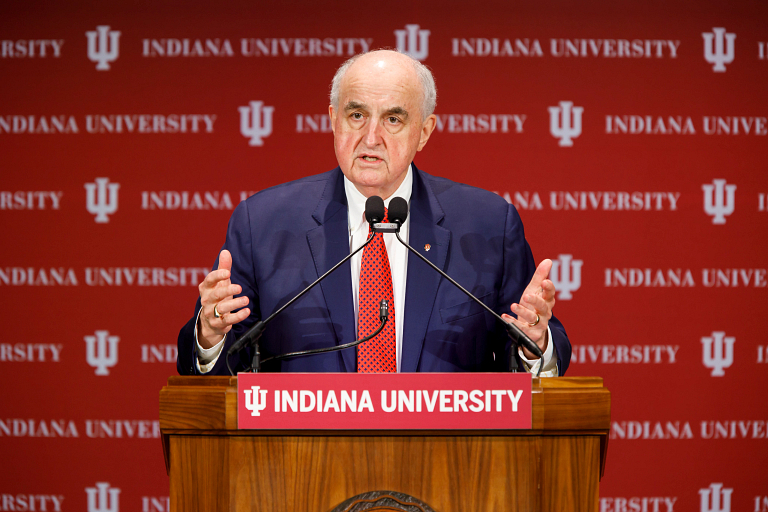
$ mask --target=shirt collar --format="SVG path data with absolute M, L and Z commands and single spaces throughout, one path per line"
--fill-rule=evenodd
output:
M 348 224 L 350 233 L 356 232 L 366 220 L 364 215 L 365 211 L 365 203 L 367 199 L 354 185 L 345 175 L 344 178 L 344 184 L 348 207 Z M 409 165 L 406 176 L 398 189 L 388 198 L 384 202 L 387 209 L 391 199 L 395 197 L 401 197 L 409 204 L 412 191 L 413 177 L 411 165 Z

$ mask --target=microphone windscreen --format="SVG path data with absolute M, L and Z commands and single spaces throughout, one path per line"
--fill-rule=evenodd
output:
M 401 226 L 405 221 L 408 215 L 408 203 L 401 197 L 396 197 L 391 199 L 388 211 L 388 218 L 389 222 L 396 223 Z
M 365 217 L 368 223 L 377 223 L 383 220 L 385 213 L 385 208 L 383 199 L 378 196 L 371 196 L 366 200 L 365 211 Z

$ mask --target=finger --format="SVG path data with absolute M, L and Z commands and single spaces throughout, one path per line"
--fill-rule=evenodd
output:
M 547 301 L 554 300 L 555 295 L 556 291 L 556 287 L 552 281 L 547 279 L 541 283 L 542 292 L 541 297 Z
M 538 295 L 525 294 L 520 304 L 525 307 L 534 311 L 542 315 L 548 315 L 551 311 L 551 305 L 540 296 Z
M 229 313 L 235 310 L 239 309 L 248 305 L 249 301 L 248 297 L 242 296 L 244 297 L 239 297 L 221 301 L 216 306 L 217 311 L 222 315 Z
M 232 265 L 232 260 L 231 253 L 226 249 L 221 251 L 219 258 L 219 262 L 218 269 L 221 270 L 226 270 L 231 271 Z
M 219 269 L 211 272 L 206 276 L 204 280 L 200 285 L 201 289 L 211 289 L 215 287 L 221 281 L 229 279 L 230 275 L 230 270 L 226 269 Z
M 224 300 L 229 300 L 235 295 L 242 293 L 242 286 L 235 284 L 230 284 L 225 286 L 220 286 L 211 291 L 207 298 L 209 300 L 212 302 L 220 302 Z
M 221 317 L 218 321 L 222 327 L 218 327 L 225 333 L 231 326 L 244 320 L 250 316 L 250 308 L 244 308 L 234 313 L 229 313 Z
M 530 338 L 534 342 L 541 347 L 538 343 L 543 339 L 543 335 L 546 330 L 546 325 L 542 326 L 544 320 L 539 324 L 533 327 L 528 323 L 505 314 L 501 317 L 506 321 L 514 324 Z
M 537 312 L 522 306 L 518 304 L 513 304 L 511 309 L 517 316 L 521 320 L 523 320 L 529 324 L 532 324 L 536 322 L 537 316 L 539 316 Z
M 540 263 L 535 272 L 527 288 L 536 290 L 540 289 L 543 281 L 547 278 L 552 266 L 552 260 L 546 259 Z

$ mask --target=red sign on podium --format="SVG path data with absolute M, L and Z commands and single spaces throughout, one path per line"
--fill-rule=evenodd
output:
M 526 373 L 406 373 L 384 374 L 326 373 L 240 373 L 238 377 L 238 429 L 376 430 L 479 429 L 530 429 L 532 424 L 532 376 Z

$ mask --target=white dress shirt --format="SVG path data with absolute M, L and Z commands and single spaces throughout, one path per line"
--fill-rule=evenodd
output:
M 398 241 L 393 233 L 384 233 L 383 236 L 390 265 L 393 283 L 393 295 L 395 314 L 396 352 L 397 370 L 400 371 L 401 361 L 405 305 L 405 294 L 407 271 L 407 249 Z M 344 183 L 348 206 L 348 221 L 351 251 L 363 244 L 369 235 L 369 225 L 365 218 L 365 203 L 367 199 L 345 176 Z M 359 312 L 359 277 L 364 249 L 351 258 L 350 262 L 356 327 L 357 333 Z M 413 178 L 410 166 L 405 178 L 393 195 L 384 200 L 385 208 L 389 207 L 390 200 L 395 197 L 402 197 L 406 202 L 410 202 Z M 407 244 L 410 221 L 409 215 L 399 231 L 401 237 Z
M 400 371 L 401 361 L 407 275 L 407 250 L 391 232 L 383 234 L 392 273 L 396 329 L 396 350 L 397 370 Z M 367 240 L 369 227 L 364 217 L 366 197 L 344 176 L 344 184 L 348 207 L 348 227 L 351 252 Z M 201 373 L 207 373 L 213 368 L 224 346 L 226 335 L 217 344 L 209 349 L 204 349 L 197 343 L 198 355 L 196 363 Z M 359 300 L 359 278 L 363 250 L 351 258 L 351 276 L 356 327 L 357 331 Z M 541 373 L 542 377 L 557 376 L 557 358 L 553 348 L 551 332 L 548 327 L 549 343 L 543 355 L 544 366 Z M 410 204 L 413 180 L 412 168 L 409 166 L 406 176 L 394 194 L 384 200 L 386 208 L 393 197 L 401 197 Z M 517 350 L 527 370 L 533 373 L 538 371 L 541 359 L 529 360 L 524 355 L 521 348 Z M 400 232 L 401 237 L 405 242 L 409 242 L 410 215 L 401 227 Z M 197 320 L 195 326 L 195 338 L 197 342 Z

